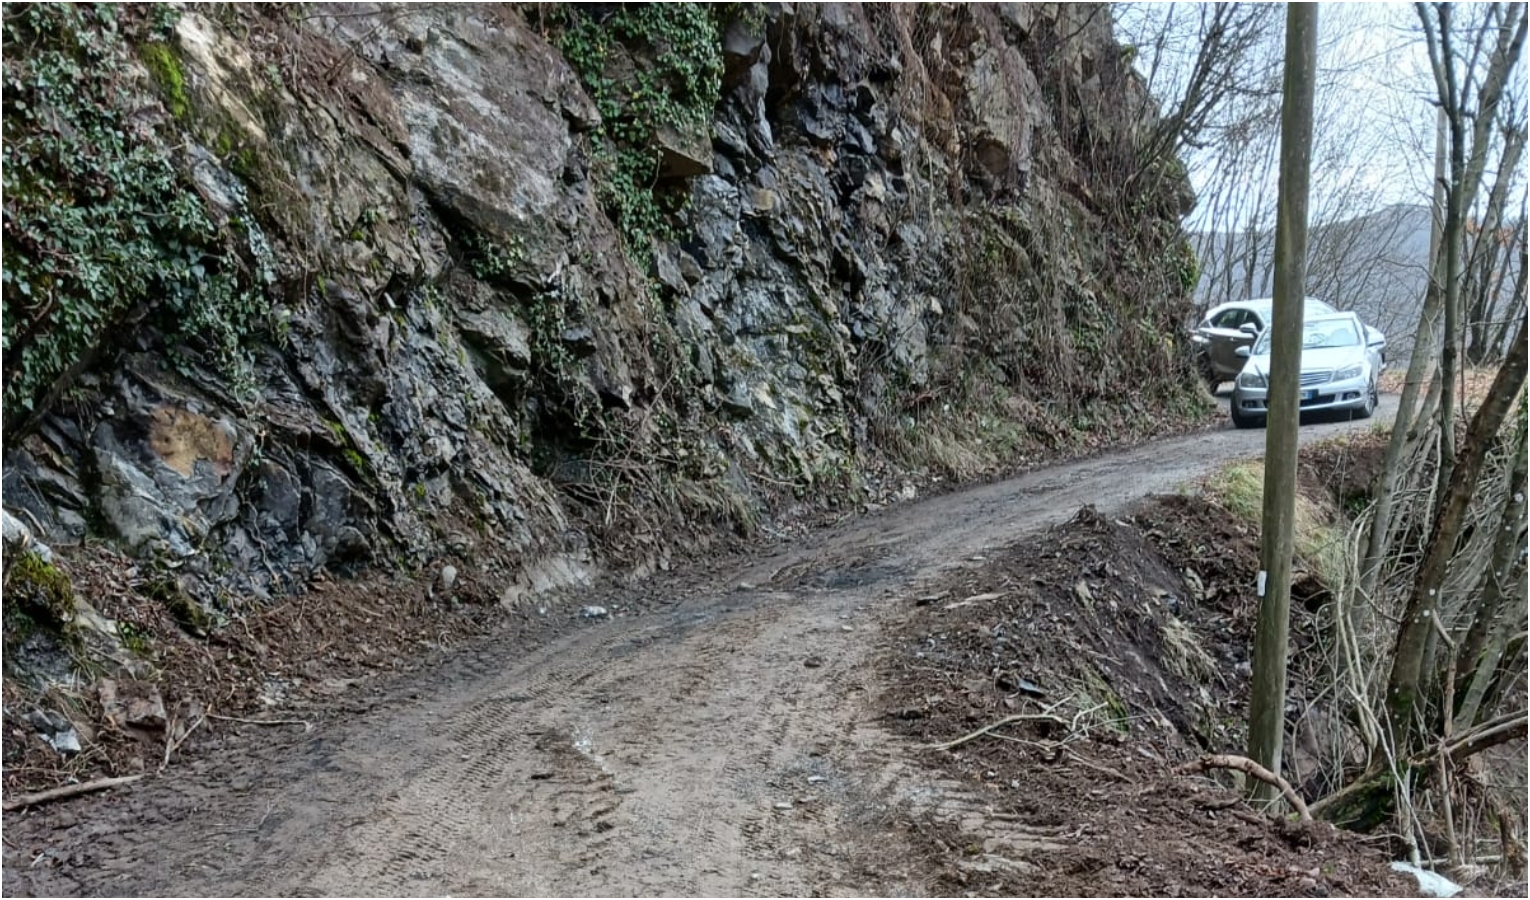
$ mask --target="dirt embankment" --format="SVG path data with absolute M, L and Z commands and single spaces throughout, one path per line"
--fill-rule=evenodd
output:
M 1174 769 L 1207 753 L 1243 752 L 1255 602 L 1247 587 L 1258 564 L 1256 541 L 1220 508 L 1200 497 L 1164 496 L 1144 501 L 1130 515 L 1105 517 L 1088 507 L 1070 522 L 993 555 L 979 570 L 956 577 L 921 599 L 894 631 L 882 659 L 890 684 L 886 700 L 897 733 L 933 749 L 926 756 L 932 768 L 982 794 L 987 818 L 935 820 L 920 836 L 938 849 L 943 892 L 991 895 L 1284 896 L 1391 895 L 1412 889 L 1385 869 L 1385 846 L 1323 825 L 1301 825 L 1258 815 L 1245 806 L 1226 778 L 1181 776 Z M 1008 822 L 1024 823 L 1019 834 L 1006 834 Z

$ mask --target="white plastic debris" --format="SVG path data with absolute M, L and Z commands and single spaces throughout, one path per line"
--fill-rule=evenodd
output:
M 79 753 L 82 749 L 77 732 L 72 727 L 67 730 L 50 734 L 43 734 L 42 738 L 59 753 L 65 755 L 71 755 Z
M 1435 872 L 1418 867 L 1406 862 L 1395 861 L 1391 863 L 1391 870 L 1401 873 L 1411 874 L 1418 880 L 1420 891 L 1429 896 L 1445 898 L 1455 897 L 1462 892 L 1463 888 L 1447 878 Z

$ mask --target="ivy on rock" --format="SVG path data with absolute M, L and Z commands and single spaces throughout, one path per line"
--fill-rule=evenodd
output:
M 31 3 L 7 5 L 3 26 L 3 224 L 6 253 L 3 274 L 4 419 L 9 433 L 69 382 L 77 370 L 124 333 L 124 325 L 159 312 L 173 338 L 207 358 L 245 394 L 252 390 L 246 339 L 261 329 L 270 311 L 262 292 L 241 287 L 214 221 L 156 133 L 155 116 L 143 116 L 143 95 L 133 76 L 136 43 L 173 114 L 187 113 L 184 77 L 169 42 L 176 16 L 173 8 L 118 7 L 106 4 Z
M 601 112 L 602 123 L 594 134 L 596 193 L 621 232 L 629 251 L 646 262 L 654 240 L 669 236 L 668 216 L 684 203 L 685 193 L 658 189 L 660 153 L 656 139 L 666 129 L 689 135 L 708 129 L 720 94 L 723 66 L 716 8 L 695 3 L 601 5 L 599 11 L 564 3 L 551 16 L 560 29 L 555 41 Z

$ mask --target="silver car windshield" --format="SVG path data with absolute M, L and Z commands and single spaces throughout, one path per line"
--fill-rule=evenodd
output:
M 1352 346 L 1360 344 L 1360 338 L 1352 322 L 1345 320 L 1329 320 L 1303 323 L 1303 349 L 1319 349 Z M 1255 355 L 1268 355 L 1270 351 L 1271 332 L 1267 329 L 1260 337 L 1254 349 Z

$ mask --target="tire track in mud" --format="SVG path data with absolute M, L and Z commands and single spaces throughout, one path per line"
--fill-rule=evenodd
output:
M 592 825 L 621 806 L 613 778 L 592 761 L 567 713 L 568 698 L 583 700 L 606 683 L 601 668 L 589 662 L 612 656 L 644 635 L 674 630 L 676 623 L 662 620 L 632 632 L 589 629 L 554 653 L 539 654 L 539 661 L 485 679 L 507 685 L 480 700 L 460 700 L 438 716 L 413 717 L 408 754 L 416 763 L 387 773 L 382 780 L 396 785 L 381 804 L 353 820 L 333 848 L 297 867 L 256 877 L 252 892 L 282 894 L 305 888 L 325 894 L 365 893 L 375 895 L 470 893 L 533 894 L 558 892 L 517 858 L 531 826 L 558 829 L 559 836 L 579 836 L 584 855 L 598 851 L 610 829 Z M 559 867 L 583 864 L 585 858 L 558 853 Z M 552 842 L 552 849 L 563 850 L 562 840 Z
M 866 661 L 878 624 L 928 580 L 988 549 L 1064 519 L 1086 501 L 1109 513 L 1131 498 L 1196 477 L 1232 453 L 1256 454 L 1263 436 L 1230 432 L 1166 442 L 883 511 L 836 527 L 758 563 L 743 565 L 719 587 L 659 612 L 591 624 L 517 657 L 508 642 L 490 641 L 452 657 L 433 673 L 393 685 L 360 714 L 326 726 L 315 737 L 256 745 L 90 807 L 95 820 L 63 842 L 49 836 L 54 810 L 6 821 L 26 842 L 57 843 L 66 862 L 55 870 L 22 875 L 7 848 L 6 893 L 253 895 L 923 894 L 927 876 L 906 849 L 899 822 L 922 816 L 955 823 L 983 849 L 969 864 L 1019 871 L 1072 839 L 1048 823 L 995 815 L 973 788 L 937 779 L 906 744 L 871 721 Z M 1306 441 L 1340 429 L 1303 428 Z
M 241 893 L 477 893 L 528 894 L 643 892 L 698 893 L 737 892 L 749 886 L 744 866 L 750 854 L 735 808 L 758 804 L 752 774 L 773 762 L 773 750 L 755 757 L 705 753 L 705 734 L 722 734 L 751 746 L 776 746 L 786 738 L 794 708 L 775 703 L 758 706 L 762 687 L 735 663 L 758 625 L 755 615 L 726 613 L 705 630 L 695 628 L 711 616 L 652 625 L 644 633 L 685 633 L 660 662 L 616 648 L 649 643 L 643 634 L 620 633 L 576 644 L 505 680 L 516 685 L 436 717 L 428 733 L 401 757 L 431 756 L 430 766 L 400 763 L 373 768 L 371 778 L 394 786 L 373 808 L 356 810 L 334 845 L 274 866 L 251 866 Z M 311 824 L 300 817 L 272 844 L 286 844 Z M 711 870 L 679 875 L 696 858 L 714 860 Z M 412 721 L 394 730 L 399 737 L 424 723 Z M 677 737 L 690 751 L 668 752 Z M 355 771 L 348 761 L 341 751 L 338 768 Z M 629 735 L 611 747 L 607 735 Z M 632 845 L 612 849 L 618 835 Z M 759 662 L 744 653 L 745 669 Z M 711 795 L 698 806 L 697 791 Z

